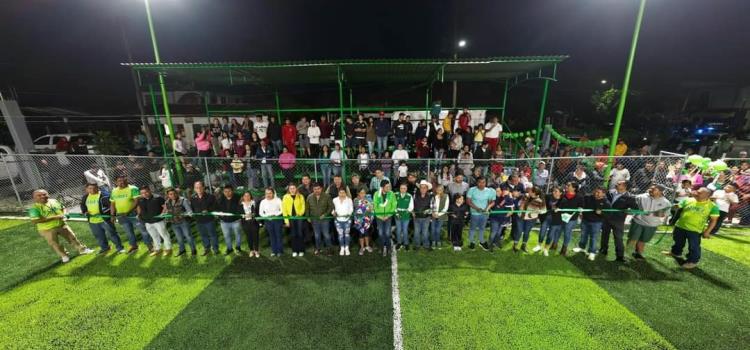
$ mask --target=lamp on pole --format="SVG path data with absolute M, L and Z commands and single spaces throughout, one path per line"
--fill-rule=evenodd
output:
M 455 79 L 453 82 L 452 103 L 452 107 L 455 109 L 457 106 L 457 82 Z M 462 39 L 457 42 L 457 50 L 459 50 L 465 48 L 468 42 L 464 39 Z M 456 51 L 453 58 L 454 60 L 458 58 L 458 52 Z
M 163 73 L 160 71 L 158 74 L 158 78 L 161 94 L 163 107 L 167 125 L 167 133 L 169 137 L 170 145 L 174 145 L 174 135 L 175 131 L 173 127 L 169 105 Z M 153 23 L 151 13 L 150 3 L 149 0 L 144 0 L 144 4 L 145 6 L 150 35 L 154 53 L 155 63 L 160 64 L 161 62 Z M 182 173 L 182 167 L 177 158 L 176 152 L 172 146 L 171 151 L 176 170 L 177 170 L 177 176 L 181 181 Z M 160 129 L 163 126 L 159 125 Z
M 610 172 L 612 167 L 613 159 L 616 145 L 619 137 L 619 133 L 628 93 L 632 69 L 641 26 L 643 18 L 645 7 L 647 0 L 640 0 L 640 2 L 634 30 L 624 78 L 622 88 L 612 135 L 610 141 L 608 157 L 608 164 L 605 171 L 605 183 L 608 184 Z

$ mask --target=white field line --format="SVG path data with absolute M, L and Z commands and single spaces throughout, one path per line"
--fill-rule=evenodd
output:
M 391 262 L 392 278 L 391 282 L 392 292 L 393 316 L 393 344 L 395 350 L 403 350 L 402 320 L 401 315 L 400 297 L 398 279 L 398 271 L 397 254 L 395 250 L 391 254 Z

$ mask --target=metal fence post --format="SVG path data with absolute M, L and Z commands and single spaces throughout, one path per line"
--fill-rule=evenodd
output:
M 205 172 L 204 170 L 206 184 L 207 184 L 211 193 L 213 193 L 213 188 L 211 182 L 211 175 L 208 163 L 208 159 L 209 158 L 205 157 L 203 158 L 205 167 Z
M 426 178 L 429 182 L 430 178 L 430 173 L 431 175 L 430 168 L 431 170 L 430 163 L 431 163 L 429 157 L 427 160 L 427 169 Z
M 7 173 L 13 189 L 17 199 L 19 203 L 19 208 L 23 208 L 23 203 L 21 199 L 20 194 L 16 186 L 14 178 L 7 161 L 4 155 L 0 153 L 0 159 L 2 159 L 2 162 L 5 167 Z
M 318 173 L 317 162 L 317 158 L 314 158 L 313 161 L 314 173 L 314 177 L 316 182 L 321 182 L 321 180 L 319 178 Z
M 552 182 L 554 179 L 553 172 L 554 170 L 555 158 L 551 158 L 550 160 L 550 164 L 548 172 L 547 184 L 546 188 L 545 193 L 549 194 Z

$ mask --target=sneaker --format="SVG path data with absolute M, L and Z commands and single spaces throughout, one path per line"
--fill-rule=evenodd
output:
M 516 253 L 519 251 L 519 250 L 516 244 L 514 244 L 512 248 L 512 251 Z
M 522 252 L 527 253 L 528 253 L 527 247 L 526 244 L 522 244 L 521 248 L 520 249 Z
M 388 250 L 388 248 L 387 247 L 383 247 L 382 254 L 382 256 L 385 256 L 383 257 L 387 256 Z
M 409 244 L 405 245 L 405 250 L 408 251 L 410 250 L 410 246 L 408 245 Z
M 201 256 L 207 256 L 211 253 L 210 250 L 205 250 Z
M 107 250 L 102 249 L 96 254 L 100 256 L 105 255 L 107 255 L 110 251 L 110 249 L 105 249 Z
M 485 251 L 488 251 L 489 249 L 489 247 L 487 243 L 485 241 L 484 243 L 480 243 L 480 247 Z
M 617 257 L 615 260 L 616 262 L 625 263 L 626 261 L 624 257 Z
M 176 254 L 176 258 L 177 257 L 184 255 L 186 252 L 187 251 L 181 250 Z
M 373 248 L 371 246 L 367 246 L 366 248 L 367 252 L 371 253 L 373 252 Z
M 363 256 L 365 251 L 365 249 L 359 249 L 358 255 L 361 256 Z
M 469 244 L 469 249 L 471 250 L 475 249 L 475 242 L 474 244 L 473 242 Z
M 462 251 L 462 247 L 460 246 L 457 247 L 459 252 Z
M 584 251 L 585 250 L 579 247 L 575 247 L 571 250 L 575 253 L 579 253 Z
M 549 249 L 545 248 L 543 250 L 543 256 L 548 257 L 549 255 Z
M 172 254 L 172 250 L 170 249 L 166 249 L 165 251 L 164 249 L 163 256 L 167 257 L 165 256 L 171 256 Z
M 314 252 L 314 256 L 318 256 L 320 255 L 320 251 L 319 249 L 315 249 Z
M 489 247 L 489 252 L 493 253 L 495 248 L 495 244 L 490 244 Z
M 244 251 L 238 248 L 235 251 L 235 253 L 238 255 L 242 255 L 240 254 L 244 253 Z
M 531 250 L 535 253 L 541 251 L 543 249 L 541 245 L 538 245 L 536 246 Z
M 86 255 L 94 253 L 94 250 L 93 250 L 89 248 L 85 248 L 80 254 L 82 255 Z
M 197 255 L 197 251 L 196 250 L 192 250 L 191 253 L 192 256 L 196 256 Z
M 295 252 L 293 252 L 292 255 L 292 257 L 296 257 L 299 255 Z
M 678 257 L 680 256 L 674 255 L 671 251 L 667 250 L 664 250 L 666 251 L 661 251 L 661 254 L 666 255 L 664 256 Z
M 123 248 L 122 248 L 117 251 L 119 254 L 123 254 L 128 253 L 126 252 L 128 251 Z
M 234 251 L 230 249 L 228 250 L 226 250 L 225 255 L 228 255 L 226 256 L 233 254 Z
M 457 246 L 453 246 L 453 250 L 454 252 L 458 251 L 458 247 Z
M 299 252 L 298 255 L 299 257 L 303 257 L 304 256 L 304 252 Z
M 149 256 L 154 257 L 160 254 L 162 252 L 159 250 L 156 250 L 152 251 L 149 255 Z
M 258 258 L 260 258 L 260 253 L 256 251 L 255 253 L 255 257 Z
M 692 263 L 688 262 L 681 265 L 682 268 L 688 270 L 693 269 L 697 267 L 697 265 L 696 263 Z
M 345 250 L 345 256 L 350 256 L 350 252 L 349 247 L 346 247 Z
M 604 249 L 600 249 L 599 252 L 600 255 L 607 256 L 608 252 L 608 250 Z
M 560 255 L 563 256 L 567 256 L 567 246 L 563 245 L 560 251 Z
M 646 260 L 646 258 L 641 254 L 637 252 L 633 252 L 632 255 L 633 258 L 637 260 Z
M 137 252 L 138 248 L 139 247 L 133 246 L 132 246 L 128 249 L 127 254 L 131 254 Z
M 344 249 L 346 249 L 342 246 L 341 248 L 340 246 L 339 256 L 344 256 Z
M 588 260 L 593 261 L 595 260 L 596 254 L 594 253 L 589 253 L 588 256 Z
M 394 249 L 399 250 L 400 250 L 404 247 L 400 244 L 396 244 L 396 248 Z
M 276 257 L 277 256 L 276 253 L 271 253 L 270 257 L 271 256 L 272 257 Z

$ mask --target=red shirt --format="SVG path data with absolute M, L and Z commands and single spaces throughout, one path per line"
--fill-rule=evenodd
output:
M 467 113 L 462 113 L 459 117 L 459 121 L 458 123 L 460 128 L 464 130 L 464 131 L 468 131 L 468 129 L 470 122 L 471 118 L 469 114 Z
M 318 124 L 321 133 L 320 138 L 330 138 L 333 130 L 332 127 L 331 123 L 327 121 L 323 121 Z
M 283 143 L 287 144 L 296 142 L 297 136 L 297 131 L 295 126 L 290 124 L 289 125 L 285 124 L 282 128 L 281 132 L 282 134 L 282 139 Z

